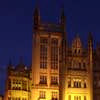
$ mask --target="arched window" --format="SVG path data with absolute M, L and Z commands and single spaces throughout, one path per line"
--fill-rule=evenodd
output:
M 86 82 L 84 82 L 84 88 L 88 87 L 86 86 Z
M 68 88 L 72 87 L 71 86 L 71 80 L 68 80 Z

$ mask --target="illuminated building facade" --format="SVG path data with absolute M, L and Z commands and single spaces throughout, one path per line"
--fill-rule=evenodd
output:
M 100 93 L 98 88 L 95 89 L 94 83 L 97 87 L 97 84 L 100 85 L 100 75 L 99 75 L 100 71 L 97 69 L 98 72 L 96 72 L 94 64 L 94 59 L 96 59 L 95 63 L 99 63 L 98 59 L 99 58 L 94 55 L 98 55 L 93 48 L 93 38 L 91 33 L 88 34 L 87 48 L 84 48 L 84 46 L 79 36 L 78 35 L 73 39 L 72 44 L 73 45 L 69 46 L 65 29 L 66 27 L 66 18 L 64 14 L 64 12 L 62 9 L 60 20 L 58 24 L 43 23 L 41 20 L 39 8 L 36 8 L 34 13 L 33 20 L 34 18 L 33 37 L 33 41 L 32 60 L 32 81 L 31 100 L 43 100 L 41 99 L 50 100 L 93 100 L 94 96 L 94 100 L 100 100 L 95 98 L 100 98 L 99 95 Z M 94 80 L 94 78 L 96 74 L 99 78 L 95 78 L 98 79 L 96 83 Z
M 30 69 L 27 69 L 27 68 L 22 62 L 21 60 L 20 63 L 14 68 L 12 64 L 10 62 L 8 66 L 8 71 L 7 75 L 8 73 L 7 78 L 6 85 L 5 96 L 4 100 L 30 100 L 31 96 L 31 81 L 30 77 L 31 79 L 31 74 Z
M 93 49 L 93 38 L 91 33 L 88 34 L 87 48 L 84 48 L 84 46 L 79 36 L 77 34 L 76 36 L 73 40 L 71 45 L 69 47 L 68 42 L 68 38 L 66 32 L 66 18 L 64 14 L 64 10 L 62 8 L 60 19 L 58 24 L 44 23 L 41 20 L 39 8 L 37 7 L 35 10 L 33 18 L 34 22 L 34 24 L 32 28 L 33 35 L 32 50 L 32 64 L 31 69 L 27 69 L 23 63 L 17 64 L 19 65 L 14 68 L 11 63 L 10 63 L 8 67 L 7 86 L 6 84 L 5 100 L 100 100 L 100 44 L 97 45 L 96 50 Z

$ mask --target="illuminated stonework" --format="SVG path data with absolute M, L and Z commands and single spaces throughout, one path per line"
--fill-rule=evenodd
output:
M 33 35 L 32 50 L 32 65 L 30 69 L 28 69 L 21 63 L 17 66 L 14 68 L 10 63 L 8 67 L 8 72 L 6 88 L 5 95 L 5 100 L 99 100 L 100 98 L 100 44 L 97 45 L 96 50 L 93 49 L 93 39 L 91 33 L 89 33 L 87 44 L 87 48 L 84 48 L 84 46 L 79 36 L 78 35 L 73 39 L 72 44 L 70 47 L 68 44 L 67 35 L 65 29 L 66 31 L 66 18 L 62 9 L 62 11 L 59 23 L 57 24 L 50 24 L 41 22 L 40 11 L 39 13 L 39 8 L 36 8 L 34 14 L 33 18 L 34 22 L 34 26 L 32 28 Z
M 93 66 L 93 46 L 92 41 L 91 34 L 89 35 L 88 42 L 88 47 L 86 50 L 84 47 L 79 36 L 77 35 L 73 41 L 71 47 L 68 47 L 67 41 L 66 38 L 65 23 L 66 19 L 63 10 L 62 12 L 59 24 L 47 24 L 41 23 L 40 13 L 38 8 L 35 9 L 34 18 L 33 37 L 33 41 L 32 60 L 32 90 L 31 100 L 39 100 L 43 99 L 48 100 L 92 100 L 93 98 L 93 76 L 92 78 L 93 72 L 92 74 Z M 53 94 L 54 92 L 54 96 Z
M 14 68 L 12 64 L 10 63 L 8 66 L 8 73 L 7 77 L 8 75 L 7 79 L 6 84 L 7 82 L 5 94 L 5 98 L 3 99 L 8 100 L 30 100 L 31 96 L 31 91 L 30 93 L 31 89 L 31 82 L 30 75 L 31 73 L 29 69 L 27 69 L 27 67 L 22 63 L 20 63 Z

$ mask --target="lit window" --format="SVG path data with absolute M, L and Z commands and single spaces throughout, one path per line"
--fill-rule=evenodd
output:
M 58 92 L 54 92 L 56 91 L 52 92 L 52 100 L 57 100 L 58 96 Z
M 47 57 L 48 55 L 47 54 L 48 50 L 47 52 L 48 48 L 48 39 L 46 38 L 40 38 L 40 68 L 42 69 L 46 69 L 47 67 Z
M 56 76 L 51 76 L 51 85 L 58 85 L 58 77 Z
M 40 91 L 40 98 L 42 99 L 46 98 L 46 92 L 44 91 Z
M 77 88 L 78 88 L 78 82 L 76 81 L 74 81 L 74 87 Z
M 40 84 L 47 84 L 47 76 L 42 76 L 41 74 L 40 79 Z
M 81 88 L 81 81 L 78 82 L 78 87 Z
M 58 69 L 58 54 L 59 56 L 58 49 L 58 39 L 54 38 L 51 40 L 51 69 L 56 70 Z

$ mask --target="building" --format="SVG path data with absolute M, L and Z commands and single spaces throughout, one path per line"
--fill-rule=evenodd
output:
M 93 38 L 91 33 L 89 31 L 87 42 L 87 48 L 84 48 L 84 46 L 78 34 L 72 41 L 72 45 L 68 45 L 68 39 L 66 29 L 66 17 L 64 13 L 64 12 L 63 8 L 61 14 L 58 24 L 45 23 L 41 21 L 40 11 L 38 7 L 36 7 L 33 18 L 34 22 L 34 24 L 32 28 L 33 35 L 32 56 L 32 63 L 31 70 L 27 69 L 24 64 L 20 62 L 15 68 L 13 67 L 11 63 L 9 64 L 8 69 L 8 74 L 6 90 L 5 95 L 5 100 L 31 100 L 82 100 L 99 100 L 100 98 L 100 44 L 97 45 L 96 49 L 93 48 Z
M 21 60 L 20 63 L 15 67 L 13 66 L 11 62 L 10 62 L 8 66 L 8 70 L 7 73 L 8 71 L 7 75 L 8 73 L 7 78 L 6 84 L 7 83 L 6 85 L 5 98 L 3 99 L 8 100 L 30 100 L 31 96 L 31 79 L 30 75 L 31 77 L 30 73 L 31 75 L 30 69 L 27 68 L 22 62 Z
M 39 8 L 36 8 L 34 14 L 34 19 L 33 36 L 32 65 L 32 79 L 33 77 L 32 84 L 33 82 L 32 89 L 32 100 L 43 100 L 41 99 L 50 100 L 94 100 L 99 100 L 100 96 L 99 97 L 100 91 L 100 74 L 99 62 L 100 58 L 100 44 L 96 51 L 95 49 L 94 51 L 93 44 L 93 38 L 91 33 L 88 34 L 87 48 L 84 48 L 84 46 L 79 36 L 77 34 L 76 37 L 72 40 L 72 44 L 70 47 L 68 44 L 68 38 L 65 30 L 66 24 L 66 17 L 64 14 L 64 10 L 62 10 L 60 20 L 58 24 L 42 23 Z M 96 59 L 95 61 L 93 60 Z

